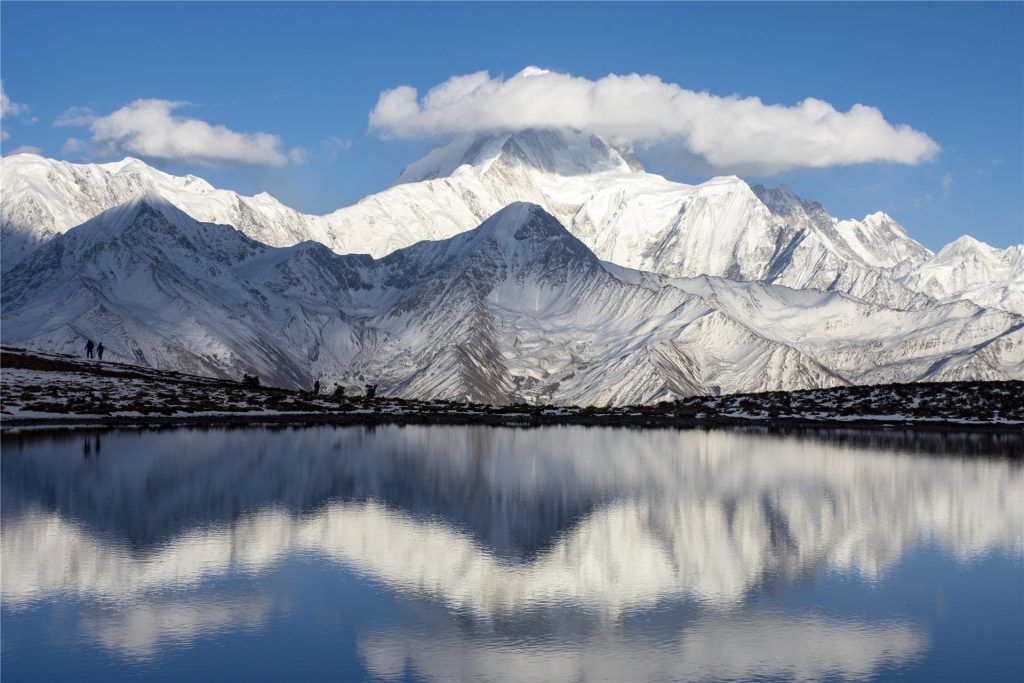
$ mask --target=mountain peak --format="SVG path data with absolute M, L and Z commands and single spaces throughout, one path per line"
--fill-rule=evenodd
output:
M 558 223 L 556 219 L 538 205 L 530 202 L 513 202 L 492 215 L 481 227 L 491 234 L 498 236 L 506 236 L 516 240 L 523 240 L 527 234 L 523 230 L 538 219 L 551 218 L 552 222 L 568 235 L 567 230 Z
M 1000 251 L 990 245 L 965 234 L 946 245 L 940 250 L 939 254 L 940 258 L 956 257 L 960 257 L 967 254 L 979 254 L 989 258 L 997 258 L 997 252 Z
M 583 175 L 612 171 L 627 172 L 643 171 L 630 149 L 620 150 L 595 134 L 569 129 L 524 129 L 524 130 L 459 137 L 446 145 L 436 149 L 404 169 L 396 184 L 403 184 L 452 176 L 468 165 L 472 171 L 483 173 L 497 164 L 528 169 L 562 176 Z
M 102 212 L 73 230 L 80 231 L 84 234 L 97 234 L 116 235 L 132 230 L 141 225 L 153 225 L 152 220 L 139 221 L 146 218 L 156 220 L 158 225 L 165 227 L 169 224 L 177 227 L 198 223 L 195 220 L 176 207 L 156 189 L 147 183 L 142 193 L 119 205 Z
M 488 287 L 507 276 L 525 277 L 530 274 L 537 275 L 548 281 L 563 282 L 569 269 L 582 267 L 589 268 L 601 267 L 598 258 L 553 216 L 538 205 L 526 202 L 513 202 L 495 213 L 474 229 L 443 240 L 421 242 L 383 257 L 382 262 L 417 275 L 440 273 L 454 266 L 459 273 L 469 273 L 478 284 L 486 282 Z
M 974 247 L 985 244 L 984 242 L 965 234 L 955 240 L 950 244 L 966 247 Z
M 126 156 L 120 160 L 105 163 L 100 166 L 113 173 L 118 173 L 126 171 L 144 172 L 157 170 L 138 158 Z
M 883 211 L 877 211 L 870 214 L 866 215 L 863 222 L 868 223 L 895 223 L 896 221 L 888 214 Z
M 460 252 L 467 253 L 483 243 L 489 241 L 502 245 L 502 251 L 518 249 L 523 242 L 554 241 L 562 239 L 578 242 L 576 238 L 552 215 L 539 205 L 528 202 L 513 202 L 493 214 L 475 229 L 457 235 L 447 241 Z

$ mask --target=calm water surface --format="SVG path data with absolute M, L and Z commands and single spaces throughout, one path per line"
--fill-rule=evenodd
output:
M 198 429 L 14 434 L 3 437 L 1 554 L 2 679 L 19 680 L 406 680 L 441 681 L 938 680 L 1015 681 L 1024 679 L 1024 483 L 1020 436 L 825 433 L 787 436 L 723 431 L 641 431 L 572 427 L 523 430 L 481 427 L 329 428 L 296 429 Z

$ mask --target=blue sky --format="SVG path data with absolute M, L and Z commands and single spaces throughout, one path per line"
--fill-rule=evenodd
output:
M 942 149 L 930 159 L 913 164 L 882 162 L 785 170 L 765 178 L 748 171 L 741 176 L 771 184 L 785 183 L 802 196 L 821 201 L 833 215 L 858 218 L 878 209 L 892 214 L 917 240 L 934 249 L 966 232 L 1000 247 L 1024 241 L 1024 3 L 536 4 L 18 3 L 0 3 L 0 71 L 5 95 L 15 104 L 3 118 L 5 154 L 21 146 L 39 147 L 46 156 L 76 160 L 114 158 L 98 149 L 63 150 L 69 136 L 89 143 L 93 130 L 53 123 L 71 107 L 87 108 L 102 118 L 140 98 L 191 102 L 170 115 L 194 118 L 244 134 L 269 133 L 279 138 L 277 165 L 230 164 L 211 167 L 164 160 L 154 164 L 171 172 L 192 171 L 218 185 L 250 194 L 265 190 L 302 211 L 326 212 L 390 185 L 402 168 L 438 142 L 430 139 L 385 139 L 367 126 L 382 90 L 410 84 L 422 94 L 454 76 L 486 70 L 494 77 L 511 76 L 530 64 L 592 80 L 613 74 L 654 74 L 666 83 L 719 96 L 759 97 L 764 103 L 791 106 L 813 96 L 844 112 L 857 103 L 877 108 L 889 124 L 905 124 L 929 137 Z M 641 155 L 649 169 L 689 183 L 704 180 L 704 172 L 679 161 L 671 145 L 654 145 Z M 286 158 L 292 149 L 304 150 L 300 164 Z

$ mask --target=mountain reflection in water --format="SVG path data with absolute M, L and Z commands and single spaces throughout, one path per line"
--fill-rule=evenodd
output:
M 1018 458 L 992 457 L 1021 447 L 1011 436 L 824 434 L 817 438 L 716 431 L 639 431 L 585 428 L 388 427 L 80 432 L 51 435 L 28 432 L 4 437 L 0 592 L 5 610 L 13 614 L 44 601 L 72 597 L 84 601 L 82 627 L 97 644 L 130 659 L 152 658 L 166 642 L 188 643 L 208 632 L 262 629 L 283 598 L 270 592 L 238 587 L 213 600 L 204 597 L 212 584 L 237 575 L 264 576 L 297 557 L 319 556 L 405 599 L 422 602 L 417 623 L 361 628 L 357 649 L 369 675 L 402 678 L 408 667 L 429 680 L 610 680 L 780 677 L 813 680 L 827 675 L 862 678 L 881 665 L 910 661 L 929 648 L 927 631 L 904 620 L 870 620 L 746 607 L 764 592 L 836 571 L 866 582 L 882 581 L 909 551 L 932 544 L 959 563 L 995 550 L 1019 555 L 1024 549 L 1024 471 Z M 671 626 L 626 628 L 623 624 L 635 615 L 667 613 Z M 954 457 L 914 453 L 945 450 Z

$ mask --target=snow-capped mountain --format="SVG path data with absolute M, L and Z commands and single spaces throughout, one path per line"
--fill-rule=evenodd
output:
M 900 275 L 900 280 L 913 289 L 924 293 L 936 300 L 944 302 L 960 300 L 969 300 L 983 306 L 1024 313 L 1024 243 L 1000 250 L 966 235 L 942 248 L 933 258 L 918 264 L 907 273 Z
M 423 239 L 442 239 L 461 231 L 513 201 L 529 201 L 544 207 L 605 261 L 673 276 L 690 277 L 707 274 L 742 280 L 763 280 L 794 287 L 811 287 L 845 292 L 883 305 L 909 308 L 921 305 L 927 300 L 888 277 L 890 269 L 902 262 L 919 263 L 931 255 L 887 216 L 874 216 L 862 221 L 837 221 L 818 205 L 801 200 L 784 188 L 773 190 L 749 185 L 737 177 L 720 177 L 692 187 L 644 171 L 635 161 L 596 136 L 576 131 L 528 131 L 458 139 L 407 168 L 393 187 L 327 216 L 342 233 L 348 250 L 380 255 Z
M 930 305 L 915 311 L 887 309 L 845 295 L 706 277 L 679 279 L 605 263 L 539 206 L 516 202 L 469 231 L 445 240 L 419 243 L 376 260 L 364 255 L 339 256 L 314 241 L 279 249 L 260 244 L 228 226 L 197 222 L 158 196 L 149 194 L 107 211 L 39 248 L 3 277 L 4 339 L 50 350 L 78 351 L 85 337 L 103 340 L 113 356 L 159 367 L 235 377 L 249 370 L 282 385 L 379 383 L 381 393 L 415 398 L 451 398 L 494 403 L 525 401 L 585 404 L 640 403 L 706 393 L 808 388 L 841 384 L 940 379 L 1001 379 L 1024 376 L 1024 319 L 964 302 Z
M 227 227 L 197 222 L 155 195 L 147 194 L 105 212 L 41 247 L 3 277 L 4 339 L 32 339 L 38 347 L 81 352 L 82 334 L 103 341 L 114 357 L 159 368 L 187 369 L 198 374 L 226 375 L 250 366 L 290 386 L 305 380 L 308 374 L 271 336 L 276 326 L 246 282 L 236 275 L 231 265 L 263 252 L 266 247 Z M 236 357 L 236 348 L 259 350 L 245 356 L 246 363 Z
M 265 193 L 251 198 L 215 189 L 196 177 L 171 177 L 135 160 L 96 165 L 76 165 L 23 154 L 2 159 L 4 198 L 2 218 L 4 268 L 10 268 L 38 244 L 150 188 L 198 220 L 230 224 L 256 240 L 272 246 L 287 246 L 312 239 L 339 253 L 369 253 L 377 258 L 422 240 L 444 239 L 473 228 L 511 202 L 526 201 L 541 205 L 602 259 L 624 266 L 679 277 L 707 275 L 842 292 L 885 307 L 920 308 L 937 295 L 942 302 L 963 299 L 1024 314 L 1024 270 L 1012 247 L 1007 268 L 973 267 L 956 276 L 948 266 L 931 267 L 933 254 L 912 239 L 890 216 L 876 212 L 859 221 L 834 219 L 817 203 L 801 199 L 785 187 L 770 189 L 731 177 L 715 178 L 699 185 L 684 185 L 644 171 L 629 151 L 617 149 L 595 135 L 573 131 L 531 130 L 458 139 L 406 168 L 394 186 L 325 216 L 309 216 L 287 208 Z
M 106 164 L 78 164 L 48 159 L 32 154 L 4 156 L 0 162 L 0 185 L 4 199 L 0 207 L 0 236 L 2 240 L 2 266 L 6 270 L 14 266 L 41 244 L 107 210 L 150 192 L 156 193 L 198 220 L 231 225 L 256 240 L 275 246 L 287 246 L 311 239 L 331 244 L 328 227 L 318 217 L 306 215 L 285 206 L 266 193 L 245 197 L 230 191 L 216 189 L 204 180 L 192 175 L 178 177 L 159 171 L 132 157 Z

